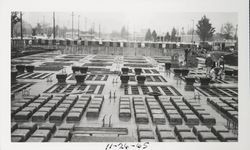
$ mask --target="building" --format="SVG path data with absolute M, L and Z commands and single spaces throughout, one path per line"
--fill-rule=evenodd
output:
M 95 37 L 95 34 L 93 34 L 86 32 L 80 32 L 79 34 L 79 38 L 83 40 L 86 39 L 88 40 L 95 39 L 96 35 Z M 72 32 L 66 32 L 66 36 L 64 36 L 68 39 L 74 39 L 78 39 L 78 32 L 75 32 L 74 30 L 73 34 L 73 38 L 72 37 Z
M 181 35 L 181 42 L 184 42 L 188 43 L 192 42 L 192 35 Z M 194 34 L 193 37 L 193 41 L 196 43 L 200 43 L 200 39 L 198 35 L 196 34 Z

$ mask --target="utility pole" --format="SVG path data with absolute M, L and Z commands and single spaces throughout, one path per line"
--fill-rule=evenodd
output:
M 193 40 L 194 28 L 194 19 L 192 19 L 193 25 L 192 33 L 192 37 L 191 41 L 193 44 Z
M 127 23 L 127 41 L 129 41 L 129 25 Z
M 43 28 L 42 26 L 43 30 L 43 35 L 45 32 L 45 16 L 43 16 Z
M 237 39 L 237 35 L 238 25 L 237 23 L 236 28 L 235 36 Z
M 85 32 L 87 32 L 87 18 L 85 16 Z
M 95 30 L 94 29 L 95 27 L 95 23 L 93 21 L 92 25 L 91 34 L 91 39 L 93 39 L 94 34 Z
M 55 41 L 55 33 L 56 35 L 55 30 L 55 12 L 53 12 L 53 38 Z
M 22 23 L 23 25 L 22 16 L 22 12 L 20 12 L 20 28 L 21 36 L 21 40 L 23 40 L 23 34 Z
M 133 39 L 135 42 L 135 25 L 133 25 Z
M 235 49 L 238 50 L 238 37 L 237 33 L 238 29 L 238 25 L 237 23 L 236 28 L 235 39 L 236 37 L 235 41 L 236 39 Z
M 101 36 L 101 32 L 100 34 L 101 30 L 101 27 L 99 23 L 99 40 Z
M 73 38 L 73 21 L 74 13 L 72 11 L 72 40 Z
M 78 15 L 78 40 L 80 38 L 79 31 L 79 23 L 80 15 Z

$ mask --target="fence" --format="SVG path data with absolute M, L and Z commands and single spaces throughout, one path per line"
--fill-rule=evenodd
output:
M 93 54 L 116 55 L 120 55 L 143 56 L 171 56 L 175 53 L 183 53 L 184 46 L 189 47 L 182 44 L 181 47 L 177 47 L 177 43 L 168 43 L 150 42 L 146 43 L 134 42 L 128 42 L 106 41 L 84 41 L 63 40 L 31 39 L 26 39 L 22 40 L 18 39 L 13 39 L 11 40 L 12 46 L 12 50 L 19 49 L 19 50 L 32 49 L 57 49 L 62 51 L 62 53 L 83 54 Z

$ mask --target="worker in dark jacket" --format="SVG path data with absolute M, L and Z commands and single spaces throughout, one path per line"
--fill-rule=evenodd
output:
M 212 67 L 213 67 L 214 63 L 213 59 L 212 59 L 210 54 L 208 54 L 206 59 L 205 62 L 206 70 L 206 74 L 209 75 Z
M 221 56 L 218 61 L 218 64 L 220 67 L 221 65 L 224 71 L 224 67 L 225 61 L 224 60 L 224 56 Z

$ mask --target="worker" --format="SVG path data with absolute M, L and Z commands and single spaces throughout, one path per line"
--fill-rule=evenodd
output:
M 209 75 L 213 65 L 215 64 L 212 62 L 214 62 L 212 58 L 211 59 L 211 54 L 207 54 L 207 57 L 205 61 L 206 71 L 206 75 Z

